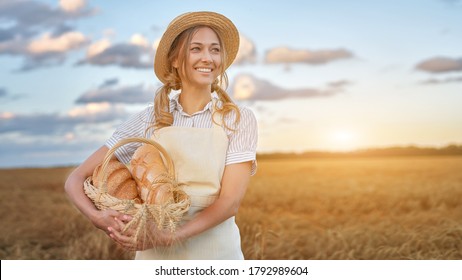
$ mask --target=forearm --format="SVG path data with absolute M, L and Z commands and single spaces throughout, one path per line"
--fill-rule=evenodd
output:
M 98 164 L 101 163 L 109 148 L 103 146 L 96 151 L 86 160 L 71 173 L 66 182 L 64 187 L 67 194 L 69 198 L 72 202 L 78 209 L 83 214 L 93 222 L 94 222 L 94 217 L 98 212 L 92 201 L 85 195 L 83 187 L 85 179 L 93 173 L 93 171 Z
M 70 175 L 65 184 L 65 190 L 68 197 L 71 201 L 82 214 L 92 221 L 94 217 L 98 210 L 90 199 L 85 195 L 83 187 L 85 178 L 87 177 L 83 174 L 79 174 L 77 169 Z

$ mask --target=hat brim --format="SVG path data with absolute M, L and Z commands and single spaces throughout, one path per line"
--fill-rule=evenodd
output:
M 213 12 L 188 12 L 177 17 L 170 23 L 162 37 L 157 48 L 154 63 L 154 71 L 159 80 L 163 83 L 167 82 L 166 78 L 171 69 L 168 60 L 168 53 L 173 42 L 182 32 L 192 27 L 201 25 L 210 27 L 217 32 L 222 41 L 222 43 L 227 55 L 227 59 L 224 63 L 224 69 L 227 69 L 233 62 L 237 54 L 239 47 L 239 34 L 237 29 L 233 22 L 223 15 Z

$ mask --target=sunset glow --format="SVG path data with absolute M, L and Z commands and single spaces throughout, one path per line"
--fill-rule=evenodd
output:
M 403 146 L 442 147 L 452 144 L 462 144 L 462 48 L 462 1 L 433 0 L 389 1 L 356 1 L 354 5 L 347 1 L 271 1 L 263 3 L 258 1 L 172 1 L 141 3 L 126 1 L 115 2 L 103 1 L 40 0 L 20 1 L 7 0 L 0 3 L 0 80 L 0 166 L 78 164 L 108 139 L 118 125 L 153 102 L 155 93 L 161 84 L 154 74 L 153 63 L 156 47 L 166 27 L 173 18 L 184 12 L 206 10 L 222 13 L 234 22 L 240 33 L 239 51 L 234 64 L 227 70 L 228 82 L 227 92 L 238 105 L 250 108 L 257 116 L 259 141 L 257 152 L 347 151 L 377 147 Z M 49 154 L 31 163 L 29 155 L 32 151 L 36 154 Z M 131 14 L 129 21 L 121 20 Z
M 345 130 L 337 130 L 331 133 L 330 141 L 332 146 L 333 151 L 334 150 L 350 150 L 356 148 L 357 148 L 357 134 L 351 131 Z

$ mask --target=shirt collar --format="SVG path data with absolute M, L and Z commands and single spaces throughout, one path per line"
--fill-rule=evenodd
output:
M 171 114 L 174 110 L 178 110 L 181 113 L 183 113 L 183 109 L 180 103 L 179 102 L 179 97 L 182 91 L 178 91 L 172 90 L 170 94 L 169 93 L 170 105 L 169 109 Z M 212 100 L 217 99 L 217 105 L 221 107 L 221 102 L 217 93 L 215 91 L 211 93 L 211 99 L 213 99 L 208 103 L 207 103 L 203 110 L 200 111 L 196 113 L 200 113 L 203 112 L 207 110 L 211 112 L 213 111 L 213 104 Z

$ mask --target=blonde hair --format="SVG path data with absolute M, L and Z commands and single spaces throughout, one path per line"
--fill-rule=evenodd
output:
M 189 48 L 184 47 L 190 44 L 192 38 L 199 28 L 204 27 L 204 26 L 195 26 L 184 31 L 176 37 L 171 46 L 168 55 L 168 59 L 169 67 L 171 70 L 167 77 L 165 77 L 167 82 L 162 85 L 157 91 L 154 100 L 154 114 L 155 120 L 154 124 L 147 128 L 147 130 L 152 128 L 159 129 L 173 125 L 173 116 L 169 109 L 170 101 L 168 96 L 172 90 L 181 90 L 181 80 L 177 68 L 173 67 L 172 62 L 176 58 L 178 63 L 183 69 L 185 66 L 185 61 L 189 55 Z M 234 103 L 225 90 L 228 85 L 228 79 L 224 67 L 225 63 L 221 63 L 219 70 L 219 73 L 221 73 L 211 86 L 211 92 L 215 91 L 218 95 L 220 101 L 222 101 L 222 108 L 215 106 L 215 113 L 221 114 L 223 125 L 228 129 L 234 130 L 232 128 L 228 127 L 224 121 L 225 116 L 232 112 L 235 112 L 236 116 L 234 123 L 235 126 L 240 120 L 240 113 L 236 104 Z M 226 61 L 227 57 L 225 48 L 221 48 L 221 55 L 222 61 Z M 212 27 L 206 26 L 207 27 L 212 29 L 217 35 L 220 45 L 222 45 L 222 41 L 219 35 Z M 214 118 L 211 119 L 215 122 Z

